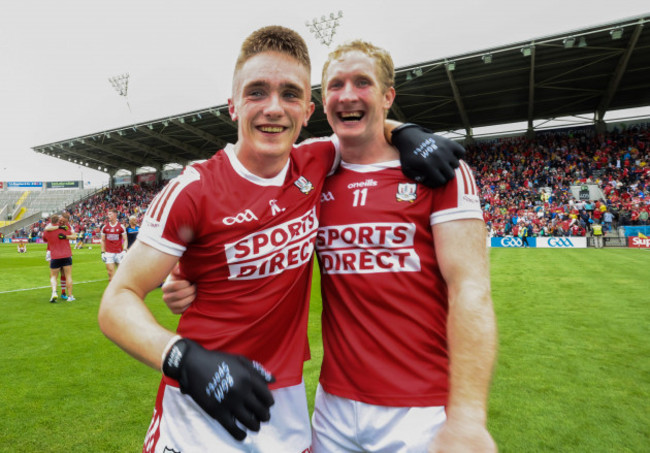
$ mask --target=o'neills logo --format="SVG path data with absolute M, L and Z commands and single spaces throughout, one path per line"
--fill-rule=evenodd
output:
M 330 274 L 369 273 L 398 272 L 415 272 L 420 271 L 420 260 L 414 248 L 415 225 L 411 223 L 362 223 L 342 226 L 323 227 L 318 230 L 316 245 L 320 263 L 321 271 Z
M 352 189 L 357 188 L 374 187 L 378 185 L 377 181 L 370 178 L 364 181 L 358 182 L 356 182 L 348 184 L 347 188 Z
M 226 244 L 225 249 L 229 270 L 229 279 L 257 279 L 279 274 L 288 269 L 298 268 L 309 261 L 313 253 L 314 241 L 318 227 L 318 221 L 315 207 L 303 215 L 282 224 L 249 235 L 236 242 Z

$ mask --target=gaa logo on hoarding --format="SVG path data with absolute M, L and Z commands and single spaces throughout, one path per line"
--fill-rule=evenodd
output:
M 501 240 L 501 246 L 504 247 L 521 247 L 523 243 L 521 239 L 517 237 L 506 237 Z
M 569 248 L 573 248 L 574 246 L 570 239 L 566 238 L 549 238 L 548 243 L 549 247 L 563 248 L 564 247 Z

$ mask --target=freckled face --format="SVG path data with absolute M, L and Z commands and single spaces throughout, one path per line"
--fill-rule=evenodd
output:
M 324 99 L 324 108 L 330 126 L 342 142 L 350 140 L 356 141 L 367 139 L 383 133 L 385 114 L 392 104 L 395 94 L 393 87 L 384 92 L 378 77 L 375 60 L 360 51 L 350 51 L 330 63 L 323 81 L 323 85 L 326 89 Z
M 236 73 L 233 82 L 233 96 L 229 101 L 229 109 L 232 119 L 238 122 L 238 141 L 240 159 L 250 154 L 261 154 L 267 156 L 277 156 L 288 155 L 302 128 L 307 122 L 314 110 L 314 105 L 311 101 L 310 75 L 308 69 L 289 56 L 276 52 L 264 52 L 249 59 Z

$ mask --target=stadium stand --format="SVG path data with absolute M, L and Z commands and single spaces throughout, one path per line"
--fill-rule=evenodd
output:
M 22 197 L 22 192 L 4 192 L 0 191 L 0 222 L 10 221 L 13 216 L 13 213 L 17 205 L 18 201 Z M 0 223 L 0 227 L 4 225 Z
M 66 207 L 87 197 L 98 189 L 54 189 L 52 190 L 10 191 L 0 191 L 0 229 L 5 235 L 9 234 L 14 230 L 18 230 L 39 220 L 43 216 L 62 210 Z
M 100 230 L 106 221 L 105 217 L 107 209 L 114 206 L 118 211 L 118 220 L 122 223 L 127 224 L 129 215 L 136 215 L 139 223 L 154 195 L 160 190 L 161 186 L 156 184 L 152 185 L 141 185 L 123 186 L 111 189 L 104 188 L 91 194 L 83 199 L 71 204 L 67 204 L 59 211 L 49 210 L 49 213 L 65 211 L 71 215 L 71 223 L 76 232 L 84 234 L 85 242 L 90 242 L 94 239 L 99 237 Z M 49 217 L 44 218 L 40 217 L 24 225 L 16 226 L 10 231 L 3 231 L 8 238 L 29 238 L 31 242 L 39 241 L 42 237 L 43 229 L 49 222 Z
M 574 130 L 539 133 L 532 140 L 525 137 L 513 137 L 478 143 L 468 147 L 468 161 L 476 171 L 487 224 L 493 236 L 516 235 L 521 224 L 532 226 L 531 236 L 586 236 L 594 222 L 605 223 L 606 236 L 618 236 L 618 225 L 647 225 L 650 208 L 650 151 L 648 124 L 640 124 L 623 130 L 615 129 L 609 134 L 597 134 L 594 128 L 586 127 Z M 585 199 L 575 196 L 571 188 L 595 186 Z M 611 213 L 611 222 L 605 222 L 606 212 Z M 594 198 L 593 193 L 601 194 Z
M 650 202 L 650 124 L 644 123 L 598 134 L 593 126 L 539 133 L 532 139 L 525 137 L 505 137 L 479 142 L 468 147 L 468 161 L 475 170 L 488 230 L 492 236 L 516 236 L 523 225 L 530 226 L 529 236 L 589 236 L 593 222 L 604 223 L 606 245 L 624 245 L 622 226 L 649 226 Z M 122 186 L 111 189 L 106 188 L 81 201 L 66 207 L 77 230 L 90 231 L 95 237 L 105 221 L 106 210 L 110 207 L 117 208 L 120 221 L 126 223 L 129 215 L 136 214 L 139 221 L 156 193 L 164 186 L 162 184 Z M 39 238 L 48 219 L 38 221 L 15 234 L 27 234 L 31 231 L 34 238 Z M 584 187 L 591 187 L 586 198 L 582 199 L 580 191 Z M 606 212 L 611 213 L 611 223 L 605 223 Z

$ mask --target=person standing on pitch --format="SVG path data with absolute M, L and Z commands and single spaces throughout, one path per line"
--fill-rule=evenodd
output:
M 50 281 L 52 290 L 51 303 L 55 303 L 58 297 L 57 290 L 59 272 L 65 274 L 65 278 L 67 293 L 67 300 L 71 302 L 76 300 L 73 295 L 72 266 L 72 253 L 69 241 L 76 238 L 75 234 L 63 229 L 57 228 L 58 229 L 44 231 L 43 236 L 43 240 L 47 242 L 50 253 L 50 259 L 49 263 L 50 271 Z M 58 225 L 61 218 L 57 215 L 53 215 L 50 222 L 54 225 Z
M 592 235 L 594 239 L 594 247 L 597 248 L 603 248 L 603 227 L 601 223 L 598 222 L 600 221 L 596 221 L 591 225 L 592 231 Z
M 77 235 L 70 223 L 70 213 L 65 212 L 58 216 L 57 215 L 58 220 L 56 223 L 51 221 L 44 229 L 44 232 L 53 231 L 62 232 L 66 235 L 74 234 Z M 61 299 L 68 300 L 66 275 L 65 272 L 60 272 Z M 50 262 L 51 256 L 50 247 L 48 242 L 46 257 L 46 261 Z
M 140 227 L 137 222 L 137 218 L 134 214 L 129 217 L 129 224 L 126 229 L 127 239 L 127 251 L 134 244 L 136 239 L 139 232 Z
M 121 263 L 124 258 L 127 244 L 127 234 L 122 224 L 118 222 L 117 211 L 114 207 L 107 210 L 107 223 L 101 229 L 101 260 L 105 263 L 108 275 L 109 281 L 112 280 L 117 265 Z
M 324 355 L 313 418 L 313 452 L 442 452 L 455 451 L 494 452 L 497 448 L 486 428 L 488 392 L 496 349 L 496 329 L 491 297 L 484 222 L 477 188 L 470 167 L 462 161 L 455 178 L 436 190 L 408 181 L 400 170 L 398 151 L 384 142 L 382 123 L 395 98 L 393 62 L 388 52 L 362 40 L 337 47 L 323 67 L 323 104 L 329 123 L 340 141 L 342 160 L 339 170 L 326 179 L 316 246 L 320 266 L 323 303 L 322 320 Z
M 317 231 L 320 195 L 325 176 L 339 163 L 336 138 L 310 140 L 294 146 L 295 141 L 312 113 L 309 55 L 303 39 L 292 30 L 275 26 L 259 29 L 245 40 L 234 70 L 232 98 L 228 101 L 231 117 L 238 122 L 238 140 L 204 163 L 192 165 L 166 186 L 150 205 L 133 248 L 107 288 L 100 307 L 99 318 L 101 330 L 127 352 L 164 374 L 144 450 L 282 452 L 302 453 L 311 447 L 311 434 L 301 366 L 309 354 L 306 334 L 313 246 Z M 143 302 L 144 296 L 166 278 L 180 258 L 181 277 L 197 283 L 196 301 L 182 314 L 176 336 L 156 323 Z M 438 154 L 455 158 L 452 150 L 439 150 Z

